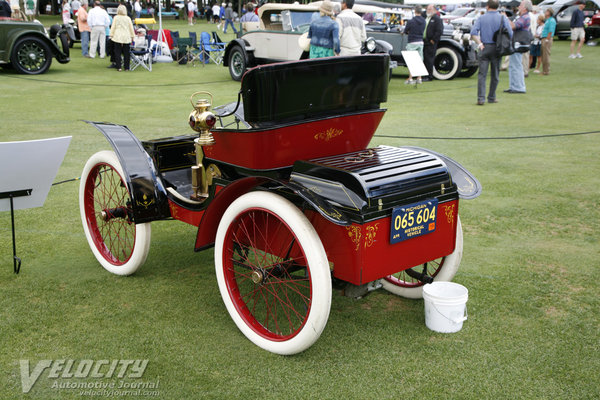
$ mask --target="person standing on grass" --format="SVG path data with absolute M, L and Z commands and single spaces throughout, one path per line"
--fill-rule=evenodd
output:
M 504 90 L 504 92 L 512 94 L 522 94 L 526 93 L 525 76 L 523 66 L 523 54 L 515 51 L 509 58 L 509 89 Z M 515 20 L 510 22 L 511 27 L 513 30 L 513 34 L 518 31 L 530 31 L 530 18 L 529 13 L 532 8 L 531 0 L 523 0 L 520 4 L 518 8 L 519 17 Z
M 226 3 L 222 3 L 220 7 L 219 8 L 219 22 L 217 26 L 218 29 L 224 29 L 222 28 L 224 25 L 225 21 L 224 19 L 225 15 Z
M 90 58 L 95 58 L 97 49 L 99 46 L 99 54 L 100 58 L 104 58 L 106 54 L 106 30 L 111 24 L 109 15 L 101 6 L 100 1 L 96 0 L 94 3 L 94 7 L 89 11 L 87 21 L 91 29 L 90 52 L 89 51 Z
M 0 17 L 10 18 L 12 14 L 12 11 L 9 2 L 5 0 L 0 0 Z
M 81 6 L 81 2 L 78 0 L 73 0 L 71 3 L 71 9 L 72 17 L 75 17 L 78 11 Z
M 130 45 L 135 37 L 132 21 L 127 15 L 127 11 L 125 6 L 121 4 L 117 9 L 117 14 L 113 20 L 110 32 L 110 37 L 114 45 L 114 57 L 117 71 L 122 71 L 121 66 L 121 55 L 123 55 L 124 64 L 123 67 L 127 72 L 130 68 Z
M 226 7 L 224 15 L 225 21 L 223 32 L 223 33 L 227 33 L 227 28 L 230 24 L 235 34 L 237 34 L 237 30 L 236 30 L 234 25 L 233 22 L 234 15 L 232 7 L 232 3 L 228 3 L 227 7 Z
M 414 17 L 407 22 L 405 28 L 404 33 L 408 35 L 408 42 L 406 46 L 406 51 L 417 51 L 422 61 L 423 59 L 423 48 L 424 44 L 423 39 L 423 34 L 425 27 L 425 20 L 422 15 L 422 11 L 421 6 L 417 5 L 414 9 Z M 412 78 L 413 78 L 409 70 L 409 76 L 405 83 L 406 84 L 414 84 L 415 82 Z M 423 83 L 420 76 L 416 78 L 416 84 Z
M 496 49 L 495 33 L 499 30 L 501 26 L 504 26 L 512 38 L 512 31 L 508 19 L 497 11 L 499 5 L 498 0 L 487 0 L 487 12 L 476 20 L 470 33 L 474 41 L 477 43 L 479 52 L 479 69 L 478 76 L 477 105 L 484 105 L 486 96 L 486 79 L 489 66 L 491 76 L 488 97 L 488 103 L 497 103 L 496 96 L 496 91 L 499 80 L 500 56 L 498 56 Z
M 437 15 L 437 11 L 434 5 L 431 4 L 427 6 L 426 13 L 427 17 L 425 21 L 425 26 L 423 34 L 424 44 L 423 53 L 424 63 L 429 75 L 422 80 L 426 81 L 433 81 L 433 66 L 438 43 L 443 32 L 443 24 L 441 18 Z
M 556 21 L 553 16 L 553 11 L 550 7 L 545 10 L 545 21 L 541 36 L 542 38 L 541 42 L 542 62 L 542 75 L 548 75 L 550 70 L 550 58 L 553 38 L 556 28 Z
M 142 7 L 139 0 L 136 0 L 134 4 L 134 8 L 135 16 L 136 19 L 141 17 Z
M 191 27 L 193 25 L 194 15 L 196 9 L 196 5 L 194 1 L 192 0 L 190 0 L 187 4 L 188 23 Z
M 336 20 L 339 26 L 340 42 L 340 56 L 356 55 L 360 55 L 361 53 L 362 44 L 366 41 L 366 30 L 362 18 L 355 13 L 352 9 L 354 5 L 354 0 L 342 0 L 341 7 L 341 12 L 337 15 Z
M 246 13 L 244 13 L 240 20 L 240 22 L 259 22 L 259 18 L 258 17 L 254 12 L 254 7 L 252 3 L 247 3 L 246 8 Z
M 63 24 L 68 24 L 71 17 L 71 8 L 68 0 L 63 0 L 62 5 L 62 18 Z
M 570 23 L 571 33 L 570 59 L 579 58 L 584 58 L 581 54 L 581 49 L 585 40 L 584 19 L 584 15 L 583 10 L 585 7 L 585 2 L 580 0 L 576 3 L 578 6 L 574 11 L 572 15 Z M 579 42 L 577 50 L 577 54 L 574 53 L 575 45 L 578 40 Z
M 220 7 L 217 2 L 215 2 L 212 8 L 213 18 L 213 23 L 217 24 L 219 22 Z
M 308 37 L 310 40 L 310 58 L 330 57 L 340 53 L 339 26 L 332 18 L 333 14 L 333 3 L 329 0 L 324 0 L 319 7 L 320 16 L 312 21 L 308 31 Z
M 87 58 L 90 58 L 89 51 L 89 46 L 91 29 L 90 28 L 87 21 L 88 15 L 87 11 L 88 5 L 87 0 L 83 0 L 83 1 L 77 12 L 77 22 L 78 28 L 80 32 L 81 41 L 82 55 Z
M 533 72 L 537 74 L 540 74 L 539 66 L 542 62 L 537 60 L 541 57 L 541 35 L 543 30 L 544 24 L 545 19 L 543 14 L 539 14 L 538 17 L 536 29 L 531 47 L 531 68 L 535 68 Z

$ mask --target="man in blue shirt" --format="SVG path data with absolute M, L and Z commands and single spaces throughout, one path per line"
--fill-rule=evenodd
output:
M 496 96 L 496 90 L 499 80 L 500 57 L 496 53 L 495 33 L 499 30 L 502 24 L 512 37 L 512 30 L 508 20 L 505 15 L 499 14 L 497 10 L 499 5 L 498 0 L 487 0 L 487 12 L 476 20 L 471 32 L 472 38 L 478 45 L 479 52 L 478 95 L 477 105 L 484 105 L 486 94 L 486 82 L 488 67 L 490 67 L 491 75 L 490 86 L 487 99 L 489 103 L 497 103 Z
M 571 33 L 571 39 L 570 54 L 569 58 L 573 59 L 576 58 L 583 58 L 580 52 L 582 47 L 585 40 L 584 19 L 584 15 L 583 10 L 585 7 L 585 2 L 581 1 L 576 2 L 577 6 L 572 15 L 570 23 Z M 579 41 L 579 43 L 576 56 L 574 53 L 574 49 L 576 41 Z

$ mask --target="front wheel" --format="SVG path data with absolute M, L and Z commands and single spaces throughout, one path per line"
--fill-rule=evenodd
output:
M 111 151 L 102 151 L 93 155 L 87 162 L 82 172 L 79 196 L 80 212 L 84 230 L 89 245 L 95 257 L 106 270 L 118 275 L 129 275 L 135 272 L 145 261 L 149 250 L 151 235 L 151 228 L 150 223 L 137 224 L 133 223 L 132 202 L 131 197 L 126 184 L 122 167 L 115 153 Z
M 460 73 L 462 66 L 462 58 L 457 51 L 449 47 L 438 47 L 434 60 L 434 69 L 433 74 L 436 79 L 443 80 L 447 80 L 452 79 Z
M 326 324 L 329 314 L 331 302 L 331 282 L 330 271 L 324 248 L 314 228 L 300 210 L 287 200 L 273 193 L 260 191 L 245 194 L 231 204 L 221 219 L 215 240 L 215 265 L 217 279 L 221 295 L 228 311 L 237 326 L 247 338 L 261 348 L 277 354 L 288 355 L 298 353 L 308 348 L 318 339 Z
M 244 74 L 247 68 L 246 58 L 243 50 L 240 46 L 235 46 L 232 50 L 229 56 L 229 69 L 230 75 L 234 81 L 241 81 L 242 77 Z
M 32 75 L 45 73 L 50 67 L 52 60 L 52 54 L 48 45 L 40 38 L 32 36 L 24 36 L 16 41 L 11 54 L 11 64 L 19 73 Z
M 457 218 L 457 230 L 456 235 L 455 250 L 449 255 L 420 266 L 412 267 L 416 272 L 420 273 L 424 272 L 436 281 L 451 281 L 458 270 L 462 256 L 463 248 L 463 236 L 460 218 Z M 423 282 L 409 276 L 404 270 L 400 272 L 386 277 L 381 282 L 384 289 L 396 295 L 408 298 L 422 298 L 422 294 Z

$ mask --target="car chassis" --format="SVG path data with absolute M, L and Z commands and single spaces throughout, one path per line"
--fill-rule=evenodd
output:
M 144 141 L 139 141 L 127 127 L 117 124 L 89 122 L 104 134 L 115 150 L 95 153 L 83 169 L 79 197 L 82 222 L 91 250 L 104 268 L 116 274 L 129 275 L 145 262 L 150 243 L 151 221 L 173 218 L 198 227 L 193 250 L 199 251 L 214 246 L 217 283 L 227 309 L 239 329 L 255 344 L 276 354 L 294 354 L 309 348 L 324 330 L 330 311 L 332 286 L 345 288 L 346 294 L 357 297 L 380 287 L 402 296 L 420 298 L 423 285 L 434 280 L 452 280 L 462 256 L 462 230 L 458 212 L 459 198 L 476 198 L 482 189 L 476 179 L 453 160 L 424 148 L 383 146 L 366 148 L 385 112 L 379 105 L 387 100 L 389 55 L 365 55 L 287 62 L 256 67 L 244 74 L 237 103 L 212 108 L 212 96 L 204 91 L 192 95 L 193 110 L 188 123 L 199 134 Z

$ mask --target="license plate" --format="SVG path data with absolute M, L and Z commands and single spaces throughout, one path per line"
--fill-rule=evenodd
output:
M 392 212 L 390 243 L 392 244 L 424 235 L 435 231 L 436 227 L 436 222 L 438 199 L 432 199 L 396 208 Z

